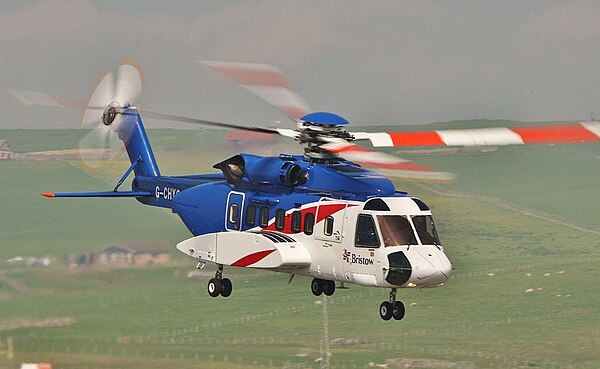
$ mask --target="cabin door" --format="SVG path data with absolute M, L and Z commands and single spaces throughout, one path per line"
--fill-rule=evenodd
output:
M 241 225 L 242 219 L 245 194 L 241 192 L 231 191 L 228 196 L 227 206 L 226 211 L 225 228 L 228 230 L 241 230 Z
M 325 200 L 320 200 L 317 211 L 314 233 L 317 240 L 328 241 L 338 243 L 342 243 L 342 234 L 345 217 L 345 211 L 347 204 L 346 202 Z

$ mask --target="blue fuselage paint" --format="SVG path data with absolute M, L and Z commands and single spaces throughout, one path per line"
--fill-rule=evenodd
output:
M 317 202 L 323 198 L 357 201 L 365 201 L 372 197 L 396 196 L 394 185 L 389 179 L 380 174 L 341 159 L 324 162 L 314 161 L 298 155 L 283 155 L 272 157 L 264 157 L 248 154 L 241 154 L 237 157 L 244 165 L 242 178 L 231 184 L 222 173 L 181 176 L 161 176 L 141 119 L 136 109 L 131 108 L 122 116 L 123 120 L 115 129 L 124 142 L 131 162 L 140 161 L 134 168 L 135 176 L 132 182 L 132 190 L 152 194 L 148 196 L 135 197 L 143 204 L 171 209 L 174 213 L 178 214 L 190 231 L 195 235 L 220 232 L 233 228 L 232 219 L 227 219 L 233 193 L 239 210 L 236 229 L 245 230 L 256 227 L 258 218 L 253 225 L 247 224 L 243 216 L 247 213 L 248 206 L 252 205 L 257 209 L 267 207 L 269 211 L 269 220 L 273 218 L 278 209 L 290 210 L 306 204 Z M 293 165 L 296 170 L 301 170 L 306 175 L 301 182 L 291 186 L 286 176 Z

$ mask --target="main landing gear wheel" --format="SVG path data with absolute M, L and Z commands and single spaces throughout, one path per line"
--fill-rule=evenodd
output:
M 405 314 L 405 308 L 404 304 L 400 301 L 396 301 L 395 304 L 393 311 L 392 316 L 395 320 L 402 320 Z
M 230 296 L 232 292 L 232 282 L 227 278 L 223 278 L 223 266 L 219 264 L 219 267 L 216 273 L 214 278 L 210 279 L 207 286 L 208 294 L 212 297 L 217 297 L 220 295 L 224 297 Z
M 221 290 L 220 292 L 221 296 L 226 297 L 230 296 L 232 291 L 232 285 L 231 281 L 227 278 L 223 278 L 221 282 Z
M 319 296 L 323 293 L 324 287 L 324 280 L 315 278 L 311 282 L 311 291 L 315 296 Z
M 391 319 L 393 314 L 392 304 L 390 302 L 386 301 L 380 305 L 379 312 L 381 318 L 386 321 Z
M 405 308 L 404 304 L 400 301 L 396 301 L 397 290 L 394 288 L 391 289 L 389 301 L 386 301 L 381 304 L 379 309 L 380 317 L 384 320 L 390 320 L 392 317 L 396 320 L 400 320 L 404 318 L 405 314 Z
M 335 281 L 319 279 L 315 277 L 311 282 L 311 291 L 315 296 L 319 296 L 324 293 L 326 296 L 330 296 L 334 294 L 335 290 Z
M 323 286 L 323 292 L 326 296 L 330 296 L 334 294 L 336 286 L 334 281 L 326 280 L 325 279 Z
M 208 294 L 212 297 L 218 297 L 221 291 L 221 280 L 217 278 L 213 278 L 209 280 L 207 288 L 208 292 Z

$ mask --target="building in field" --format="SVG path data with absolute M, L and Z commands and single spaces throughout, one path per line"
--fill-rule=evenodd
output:
M 167 264 L 170 260 L 170 245 L 165 243 L 152 242 L 146 243 L 135 243 L 120 245 L 112 245 L 99 250 L 94 251 L 88 254 L 76 255 L 72 255 L 67 258 L 67 264 L 71 266 L 106 265 L 124 266 L 133 265 L 162 265 Z
M 12 159 L 15 157 L 15 153 L 10 148 L 6 140 L 0 139 L 0 160 Z

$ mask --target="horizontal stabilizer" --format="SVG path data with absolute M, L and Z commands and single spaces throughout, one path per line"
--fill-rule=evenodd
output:
M 47 197 L 139 197 L 152 196 L 152 193 L 147 191 L 105 191 L 101 192 L 74 192 L 52 193 L 43 193 L 40 195 Z

